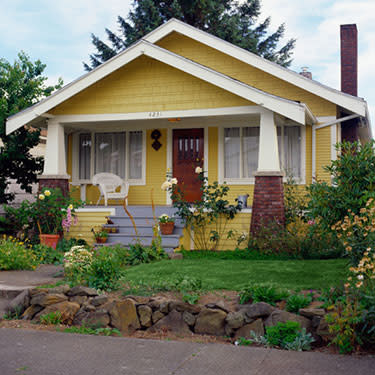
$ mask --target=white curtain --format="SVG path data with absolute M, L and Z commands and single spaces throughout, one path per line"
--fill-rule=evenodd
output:
M 224 165 L 224 174 L 225 178 L 240 178 L 240 128 L 224 128 L 224 152 L 225 156 Z
M 107 172 L 115 174 L 123 178 L 125 177 L 125 133 L 96 133 L 95 152 L 95 173 Z
M 243 133 L 242 136 L 243 146 L 242 151 L 243 149 L 243 178 L 249 178 L 254 177 L 253 173 L 257 170 L 258 166 L 259 141 L 259 127 L 247 127 L 242 129 Z
M 301 173 L 301 128 L 298 126 L 284 126 L 284 170 L 288 173 L 295 177 L 300 177 Z
M 130 131 L 129 134 L 129 179 L 138 179 L 142 178 L 142 131 Z
M 91 171 L 90 172 L 91 166 L 91 134 L 80 134 L 79 137 L 79 179 L 82 180 L 89 180 L 91 176 L 90 177 Z

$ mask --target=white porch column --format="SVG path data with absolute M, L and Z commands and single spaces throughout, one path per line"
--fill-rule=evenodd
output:
M 274 119 L 274 114 L 270 111 L 266 110 L 261 113 L 260 118 L 260 128 L 259 149 L 258 168 L 258 172 L 280 172 L 279 153 L 278 149 L 277 128 Z
M 43 175 L 54 176 L 67 176 L 66 164 L 65 143 L 64 129 L 63 125 L 53 120 L 48 120 L 48 129 L 45 158 Z

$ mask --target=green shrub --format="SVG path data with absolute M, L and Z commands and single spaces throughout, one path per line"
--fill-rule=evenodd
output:
M 290 312 L 297 313 L 298 313 L 299 309 L 307 307 L 312 302 L 312 298 L 310 295 L 306 296 L 302 294 L 292 294 L 287 298 L 286 305 L 286 310 Z
M 42 264 L 62 264 L 63 262 L 64 257 L 64 253 L 56 249 L 54 249 L 48 246 L 40 244 L 37 244 L 33 246 L 33 251 L 37 258 L 39 263 Z
M 4 237 L 0 240 L 0 270 L 32 270 L 36 268 L 39 263 L 37 258 L 32 249 L 30 245 L 25 245 L 23 242 L 11 237 L 8 238 Z
M 65 279 L 73 285 L 81 284 L 85 284 L 87 281 L 87 277 L 93 258 L 93 251 L 89 249 L 84 246 L 77 245 L 72 247 L 69 251 L 64 254 L 64 269 Z
M 137 265 L 143 263 L 148 263 L 159 260 L 167 258 L 166 254 L 163 250 L 159 250 L 153 247 L 146 247 L 139 243 L 133 245 L 129 245 L 128 252 L 127 260 L 126 261 L 127 265 L 132 265 L 130 266 Z
M 124 271 L 123 267 L 124 265 L 124 257 L 120 256 L 120 250 L 114 251 L 112 247 L 103 246 L 95 251 L 92 261 L 87 273 L 87 282 L 90 287 L 101 290 L 112 290 L 118 288 L 118 282 Z M 124 253 L 125 249 L 123 249 Z
M 60 311 L 54 311 L 56 312 L 51 312 L 40 316 L 40 322 L 41 324 L 50 325 L 57 325 L 62 323 L 62 316 Z
M 332 183 L 317 181 L 308 187 L 308 202 L 307 215 L 312 219 L 319 219 L 320 224 L 328 231 L 332 225 L 343 219 L 347 214 L 348 208 L 355 214 L 359 214 L 361 208 L 364 207 L 369 198 L 375 198 L 375 164 L 374 141 L 370 141 L 362 145 L 358 142 L 351 143 L 345 142 L 336 146 L 341 151 L 337 159 L 331 162 L 331 165 L 324 168 L 332 177 Z
M 298 351 L 309 350 L 311 347 L 311 343 L 315 341 L 311 334 L 306 332 L 305 328 L 301 329 L 300 323 L 291 321 L 284 322 L 286 323 L 279 322 L 274 326 L 266 327 L 266 332 L 264 336 L 258 336 L 252 331 L 251 333 L 253 342 L 256 343 L 271 347 L 279 347 L 288 350 L 294 350 Z
M 264 285 L 251 284 L 241 290 L 239 294 L 240 300 L 240 304 L 243 304 L 249 302 L 255 303 L 260 302 L 265 302 L 273 305 L 277 302 L 288 297 L 289 293 L 285 291 L 280 290 L 274 286 Z

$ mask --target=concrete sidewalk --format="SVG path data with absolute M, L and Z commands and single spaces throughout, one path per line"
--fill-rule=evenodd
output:
M 255 374 L 270 375 L 316 375 L 364 375 L 374 374 L 375 356 L 358 357 L 331 355 L 314 352 L 297 352 L 258 348 L 242 347 L 220 344 L 202 344 L 186 342 L 158 341 L 127 338 L 103 337 L 40 331 L 32 331 L 2 328 L 0 332 L 0 375 L 22 374 L 33 375 L 80 375 L 91 374 L 109 375 L 127 374 L 136 375 L 140 374 L 209 375 L 251 375 Z
M 62 266 L 46 265 L 40 265 L 35 271 L 28 270 L 6 271 L 0 271 L 0 317 L 2 317 L 4 313 L 9 301 L 15 297 L 24 290 L 40 285 L 47 284 L 53 284 L 63 278 L 57 276 L 62 273 L 63 269 Z

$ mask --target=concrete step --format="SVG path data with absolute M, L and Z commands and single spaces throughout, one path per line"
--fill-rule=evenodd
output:
M 106 243 L 111 244 L 120 243 L 124 245 L 135 244 L 138 240 L 145 246 L 151 246 L 153 236 L 151 235 L 139 236 L 138 238 L 133 235 L 127 235 L 118 233 L 116 234 L 110 234 Z M 162 236 L 162 247 L 178 247 L 179 243 L 180 235 L 176 235 Z
M 118 233 L 122 234 L 131 235 L 136 235 L 135 229 L 134 229 L 133 225 L 106 225 L 107 228 L 115 227 L 118 229 Z M 141 225 L 137 225 L 137 232 L 139 236 L 148 236 L 153 235 L 153 230 L 152 226 L 148 225 L 140 224 Z M 174 232 L 173 234 L 177 234 L 182 235 L 184 227 L 180 224 L 181 225 L 175 225 Z M 112 234 L 111 232 L 110 235 Z

